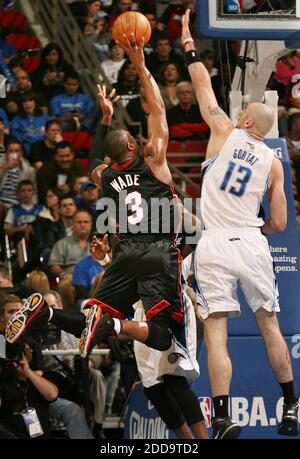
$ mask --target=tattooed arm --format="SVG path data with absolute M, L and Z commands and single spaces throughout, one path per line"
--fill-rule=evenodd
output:
M 219 106 L 212 88 L 210 76 L 204 65 L 200 62 L 191 63 L 188 68 L 193 84 L 202 117 L 211 129 L 212 134 L 214 133 L 223 135 L 232 130 L 233 126 L 230 119 L 226 114 Z M 185 52 L 195 50 L 195 45 L 193 41 L 190 41 L 191 37 L 189 29 L 189 18 L 190 10 L 187 10 L 182 20 L 182 41 L 184 45 Z M 189 41 L 185 43 L 188 39 Z

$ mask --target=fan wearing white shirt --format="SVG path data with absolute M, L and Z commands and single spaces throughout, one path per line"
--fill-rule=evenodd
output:
M 110 51 L 113 58 L 105 60 L 100 64 L 108 80 L 112 84 L 117 83 L 118 75 L 120 69 L 126 60 L 124 58 L 125 52 L 113 39 L 109 45 Z M 100 79 L 102 79 L 101 77 L 100 75 Z

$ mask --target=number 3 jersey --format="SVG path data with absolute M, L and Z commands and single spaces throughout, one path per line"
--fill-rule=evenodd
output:
M 180 203 L 179 199 L 175 193 L 173 187 L 158 180 L 153 174 L 143 157 L 138 157 L 134 160 L 120 165 L 113 164 L 103 172 L 101 178 L 105 201 L 109 214 L 116 220 L 117 226 L 117 233 L 121 238 L 134 236 L 138 238 L 142 235 L 154 235 L 159 238 L 162 237 L 173 238 L 178 232 L 180 224 Z M 113 202 L 115 206 L 115 211 L 113 208 Z
M 257 216 L 263 197 L 269 186 L 269 178 L 274 157 L 274 152 L 261 141 L 255 140 L 245 131 L 241 129 L 234 129 L 221 150 L 217 155 L 206 161 L 202 165 L 203 180 L 201 198 L 201 216 L 205 229 L 236 227 L 260 227 L 265 222 Z

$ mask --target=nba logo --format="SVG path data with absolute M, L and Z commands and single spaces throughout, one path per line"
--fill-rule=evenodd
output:
M 211 409 L 211 398 L 209 397 L 198 397 L 199 402 L 205 421 L 206 426 L 207 428 L 211 427 L 211 420 L 212 416 Z
M 237 14 L 241 13 L 242 8 L 241 1 L 237 0 L 227 0 L 226 3 L 227 8 L 226 9 L 228 14 Z

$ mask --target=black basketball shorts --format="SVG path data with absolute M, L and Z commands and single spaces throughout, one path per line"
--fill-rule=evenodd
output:
M 110 313 L 113 317 L 120 318 L 133 317 L 134 313 L 132 305 L 141 298 L 143 303 L 147 319 L 165 327 L 173 328 L 183 322 L 183 312 L 181 282 L 181 254 L 172 241 L 167 239 L 144 241 L 129 238 L 118 241 L 114 246 L 112 263 L 104 275 L 99 288 L 94 297 L 103 304 L 103 311 Z

